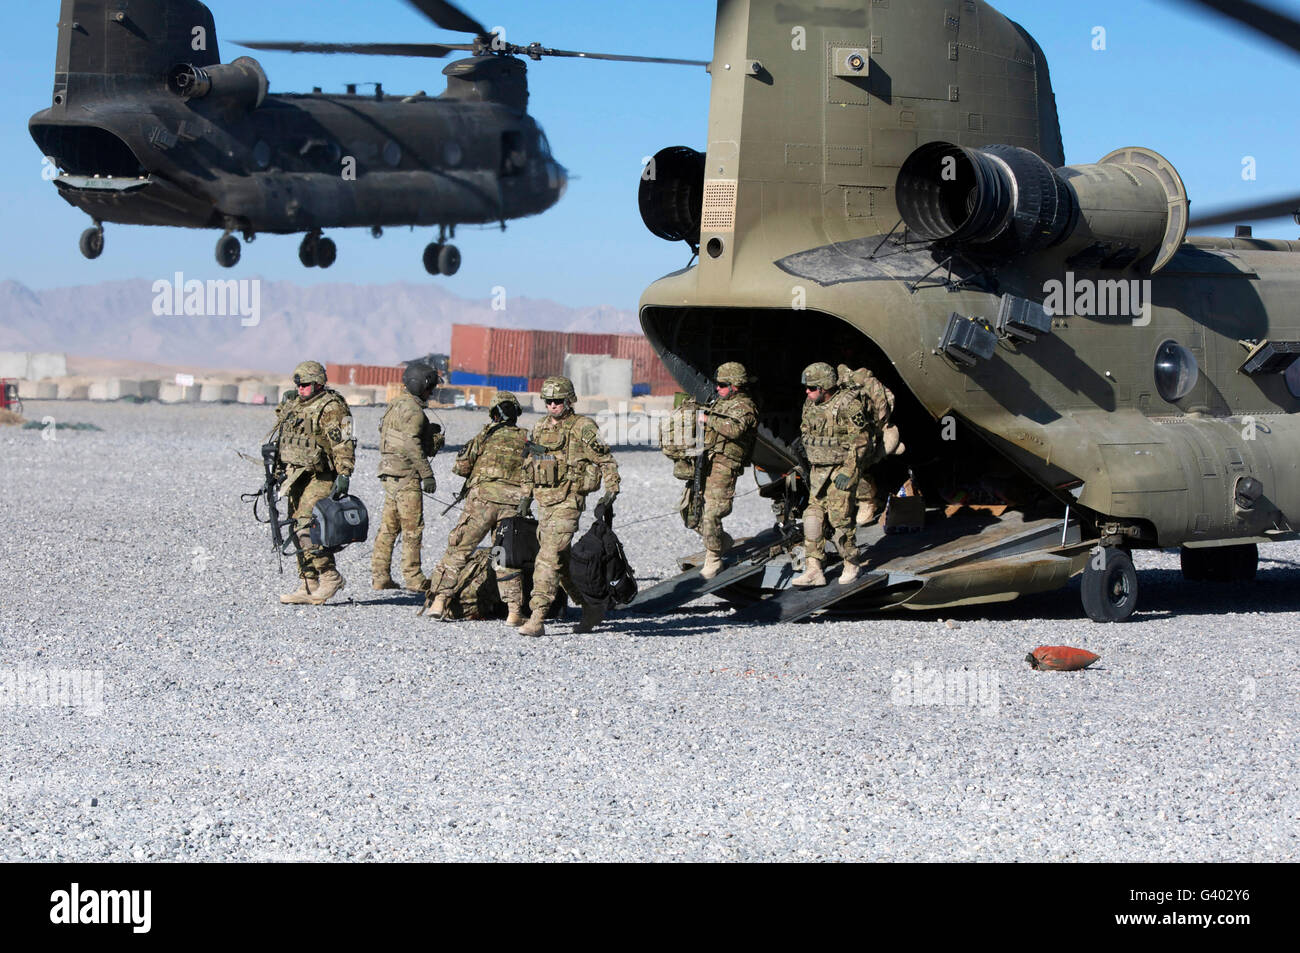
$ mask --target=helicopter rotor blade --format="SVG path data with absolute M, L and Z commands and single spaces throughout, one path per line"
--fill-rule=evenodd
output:
M 488 36 L 491 32 L 477 20 L 447 0 L 407 0 L 408 4 L 416 9 L 440 28 L 456 32 L 468 33 L 478 36 Z
M 1300 196 L 1283 199 L 1277 199 L 1249 206 L 1242 206 L 1191 218 L 1188 228 L 1202 228 L 1222 225 L 1264 221 L 1286 217 L 1294 217 L 1300 224 Z
M 1250 28 L 1274 41 L 1284 45 L 1294 52 L 1300 52 L 1300 22 L 1285 14 L 1250 0 L 1177 0 L 1185 6 L 1191 3 L 1207 8 Z
M 234 41 L 238 45 L 258 50 L 279 51 L 296 53 L 377 55 L 434 58 L 442 58 L 456 51 L 474 51 L 472 44 L 412 44 L 366 43 L 278 42 L 250 41 Z
M 545 57 L 566 57 L 625 62 L 655 63 L 660 64 L 697 66 L 705 67 L 709 66 L 709 61 L 600 53 L 564 50 L 541 47 L 539 43 L 524 47 L 519 47 L 515 51 L 522 55 L 526 55 L 534 59 Z

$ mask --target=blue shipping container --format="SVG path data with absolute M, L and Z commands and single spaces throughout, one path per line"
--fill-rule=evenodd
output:
M 450 375 L 450 384 L 454 386 L 485 386 L 488 382 L 488 378 L 486 375 L 473 373 L 464 371 L 452 371 Z
M 517 394 L 526 392 L 528 388 L 528 378 L 519 376 L 488 376 L 485 382 L 500 391 L 509 391 Z
M 632 385 L 632 396 L 635 397 L 646 396 L 651 394 L 651 385 L 648 383 L 637 383 Z

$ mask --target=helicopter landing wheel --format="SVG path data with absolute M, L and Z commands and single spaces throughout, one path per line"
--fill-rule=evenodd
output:
M 310 233 L 303 237 L 298 252 L 298 256 L 302 265 L 309 268 L 317 266 L 318 260 L 318 236 Z
M 454 276 L 458 271 L 461 264 L 461 254 L 455 245 L 445 245 L 439 250 L 437 261 L 439 272 L 445 276 Z
M 438 259 L 443 246 L 438 243 L 431 243 L 425 247 L 423 254 L 423 265 L 428 273 L 436 276 L 441 274 L 438 264 Z
M 1128 620 L 1136 609 L 1138 594 L 1138 577 L 1130 555 L 1126 550 L 1116 547 L 1098 547 L 1090 556 L 1081 582 L 1081 596 L 1084 609 L 1089 618 L 1096 622 L 1122 622 Z
M 316 265 L 322 269 L 330 267 L 335 261 L 337 257 L 337 250 L 335 242 L 328 238 L 320 238 L 316 244 Z
M 104 234 L 102 226 L 98 225 L 85 230 L 80 237 L 79 248 L 84 257 L 90 260 L 97 259 L 102 253 L 104 245 Z
M 237 264 L 241 258 L 242 248 L 238 237 L 227 233 L 218 242 L 216 246 L 216 259 L 221 267 L 230 268 Z

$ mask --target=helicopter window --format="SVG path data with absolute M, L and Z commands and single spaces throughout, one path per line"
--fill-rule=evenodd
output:
M 260 140 L 256 142 L 253 151 L 253 156 L 255 163 L 259 169 L 265 169 L 269 166 L 271 158 L 271 150 L 269 146 L 265 141 Z
M 1291 363 L 1284 375 L 1284 379 L 1291 395 L 1296 398 L 1300 399 L 1300 359 Z
M 1195 358 L 1191 351 L 1174 341 L 1168 340 L 1161 345 L 1157 352 L 1154 371 L 1156 385 L 1161 397 L 1169 403 L 1174 403 L 1186 397 L 1195 386 L 1199 378 L 1199 369 Z
M 445 143 L 443 151 L 445 164 L 450 167 L 455 167 L 459 166 L 463 158 L 463 151 L 461 145 L 457 142 L 453 140 Z
M 552 154 L 548 139 L 543 131 L 539 129 L 537 131 L 537 150 L 539 155 L 544 158 L 550 158 Z
M 395 168 L 400 164 L 402 156 L 401 146 L 390 140 L 385 143 L 383 150 L 383 157 L 386 163 L 391 167 Z
M 506 177 L 518 175 L 525 170 L 527 163 L 527 154 L 522 133 L 516 129 L 502 133 L 501 176 Z

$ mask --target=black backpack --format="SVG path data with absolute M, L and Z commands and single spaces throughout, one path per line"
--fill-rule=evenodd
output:
M 569 567 L 571 578 L 586 602 L 598 604 L 611 601 L 618 605 L 627 605 L 636 595 L 638 590 L 633 571 L 628 562 L 621 543 L 612 528 L 613 513 L 608 506 L 600 505 L 595 509 L 595 521 L 590 529 L 570 550 Z

